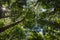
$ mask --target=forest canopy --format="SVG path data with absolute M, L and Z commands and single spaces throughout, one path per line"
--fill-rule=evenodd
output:
M 0 40 L 60 40 L 60 0 L 0 0 Z

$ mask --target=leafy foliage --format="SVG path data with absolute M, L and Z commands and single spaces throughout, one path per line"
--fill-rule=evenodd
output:
M 60 0 L 56 1 L 58 0 L 0 0 L 0 40 L 60 40 Z M 10 23 L 7 23 L 8 22 Z

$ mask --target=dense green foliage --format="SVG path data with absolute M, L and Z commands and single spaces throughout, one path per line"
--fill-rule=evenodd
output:
M 60 0 L 0 0 L 0 40 L 60 40 Z

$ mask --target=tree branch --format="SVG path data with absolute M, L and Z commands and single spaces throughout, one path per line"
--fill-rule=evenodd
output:
M 12 24 L 5 26 L 1 28 L 0 29 L 0 33 L 16 25 L 24 20 L 24 17 L 23 19 Z
M 41 20 L 41 19 L 37 22 L 42 25 L 48 24 L 46 25 L 51 25 L 55 27 L 60 28 L 60 24 L 54 21 L 54 22 L 46 20 Z
M 12 17 L 10 16 L 4 16 L 0 17 L 0 19 L 5 18 Z
M 36 4 L 33 6 L 36 6 L 38 4 L 39 0 L 37 0 Z

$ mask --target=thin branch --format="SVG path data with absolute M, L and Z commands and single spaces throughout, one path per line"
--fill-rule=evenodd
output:
M 3 16 L 1 17 L 0 18 L 0 19 L 4 18 L 13 17 L 15 16 Z
M 4 17 L 0 17 L 0 19 L 5 18 L 12 17 L 10 16 L 2 16 Z

